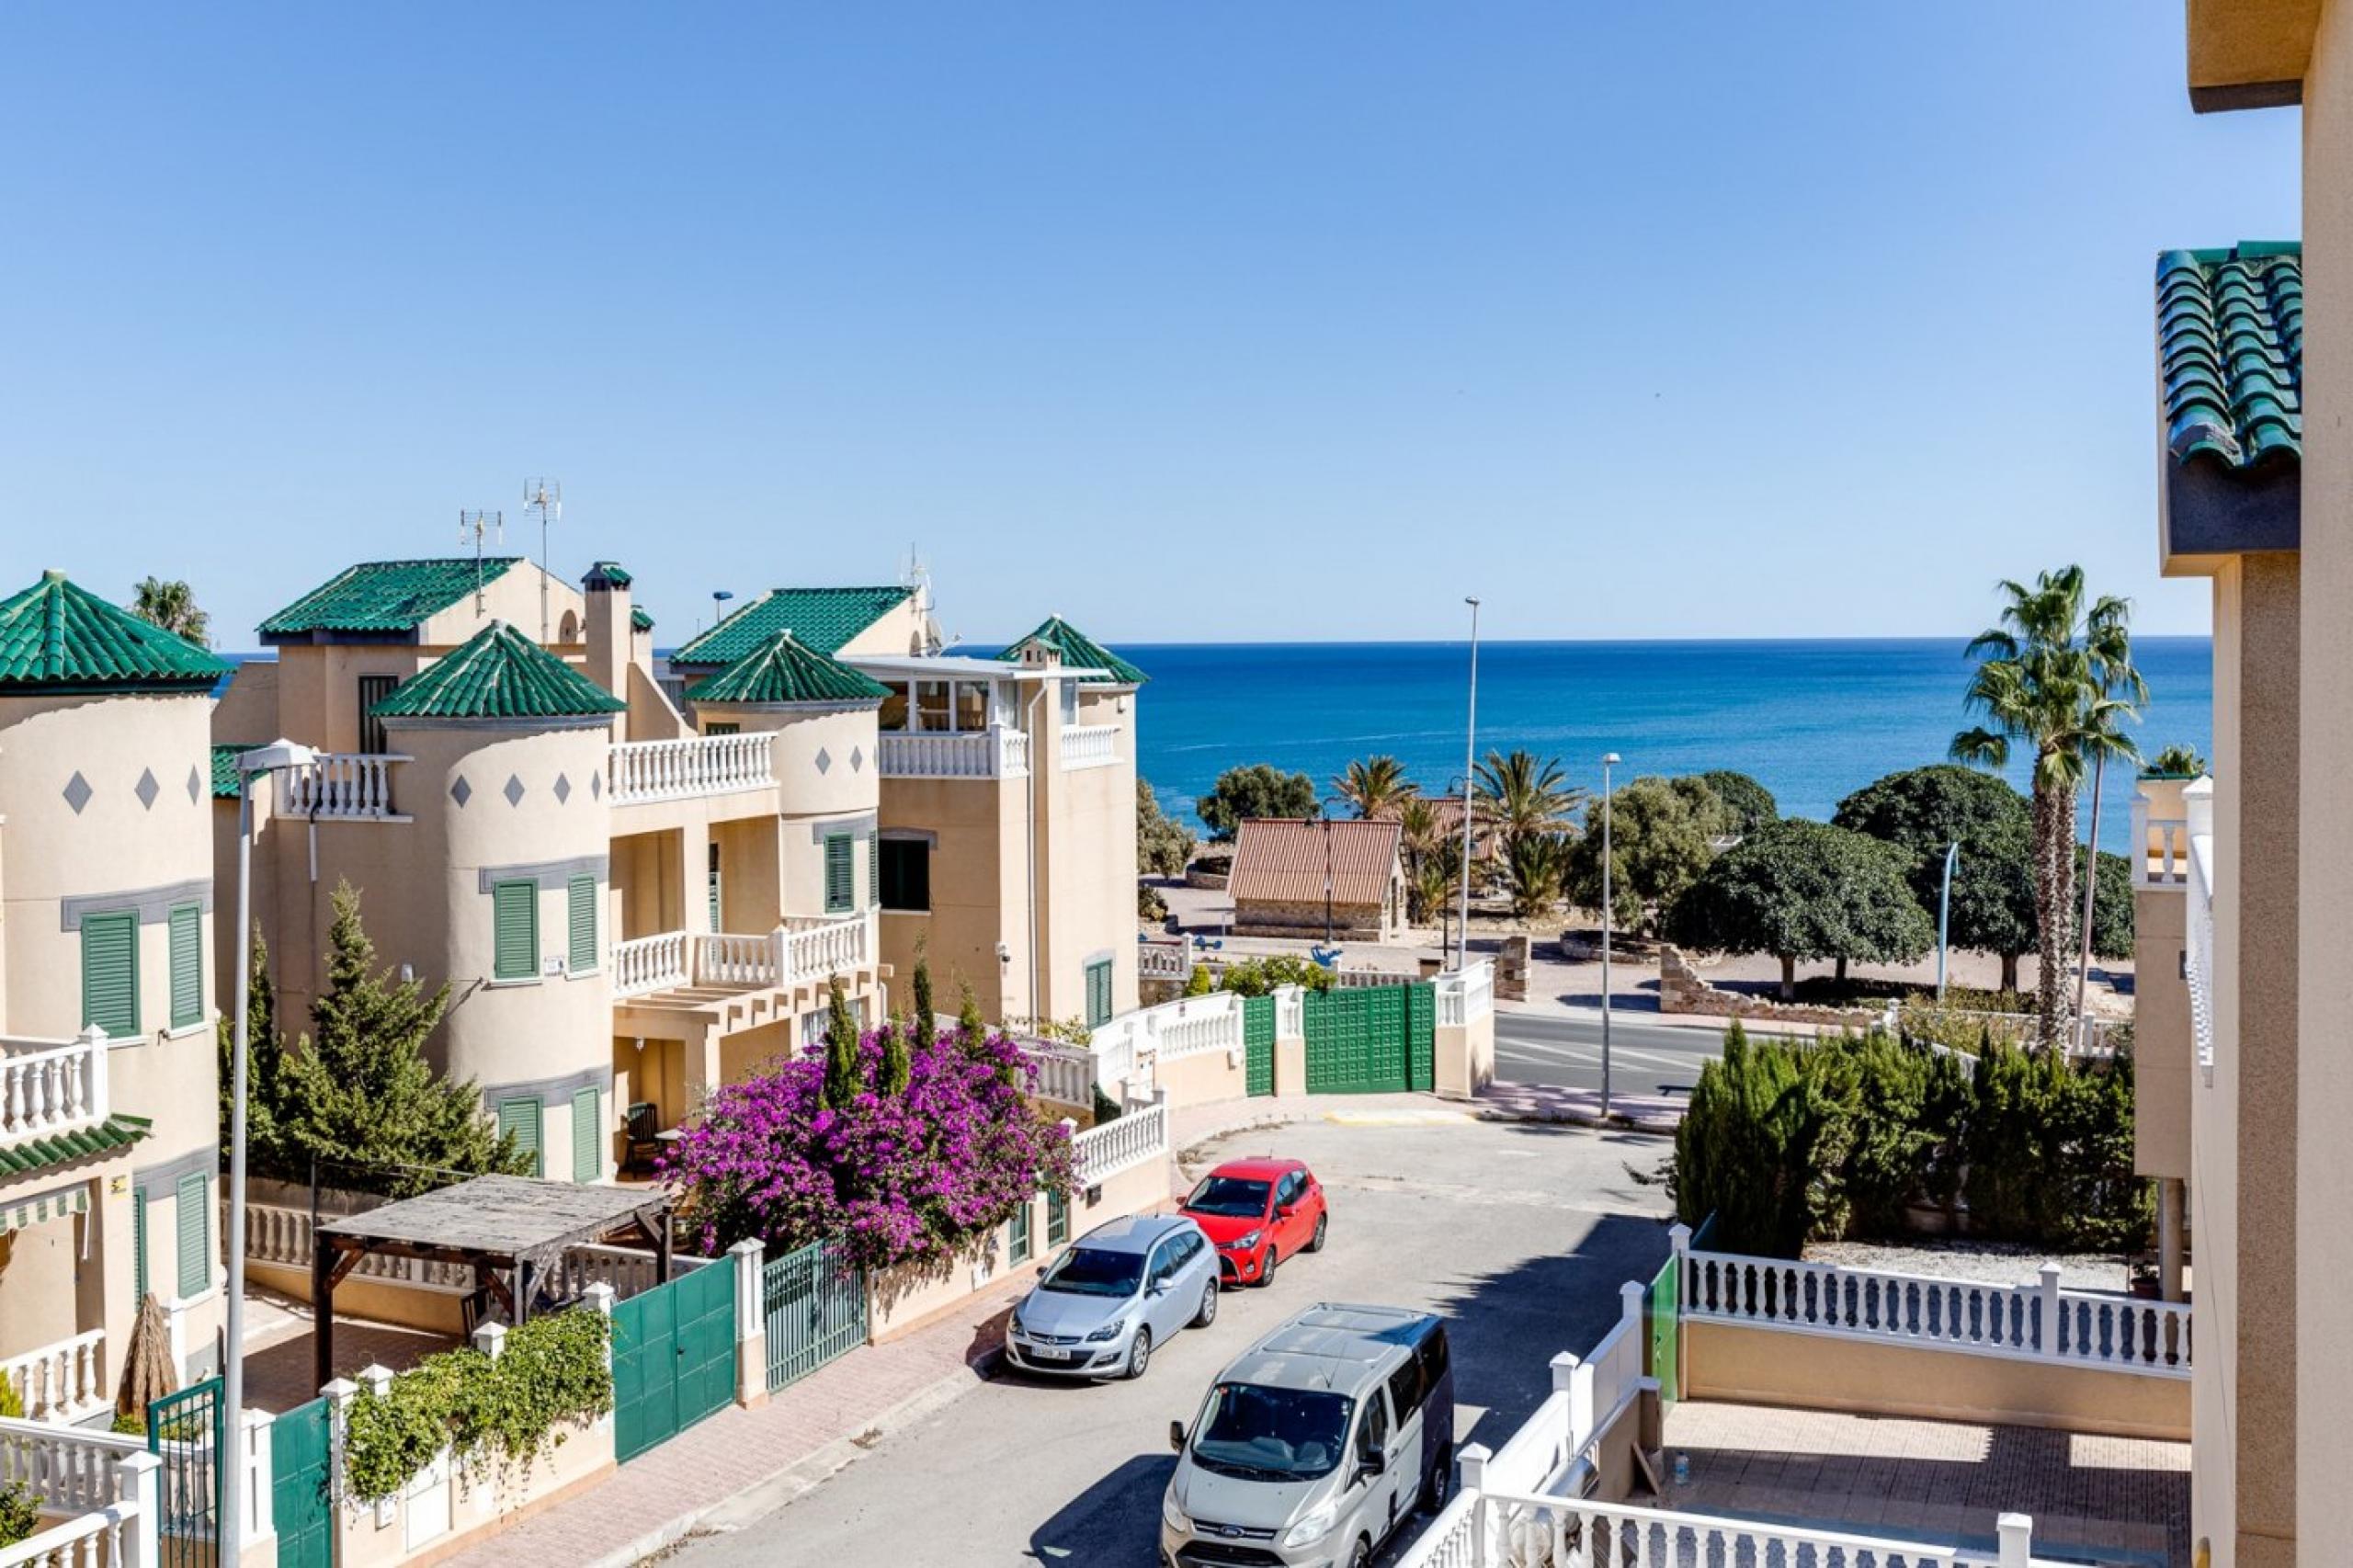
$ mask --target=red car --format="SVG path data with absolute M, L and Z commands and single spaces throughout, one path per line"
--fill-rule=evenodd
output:
M 1324 1244 L 1329 1218 L 1323 1187 L 1302 1162 L 1261 1157 L 1222 1164 L 1200 1181 L 1184 1205 L 1181 1212 L 1196 1221 L 1218 1251 L 1222 1284 L 1270 1284 L 1282 1259 L 1302 1251 L 1319 1251 Z

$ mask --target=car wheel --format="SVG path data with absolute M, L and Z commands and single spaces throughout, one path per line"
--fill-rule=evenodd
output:
M 1451 1494 L 1454 1459 L 1452 1448 L 1449 1446 L 1440 1450 L 1430 1473 L 1424 1483 L 1420 1501 L 1424 1510 L 1433 1515 L 1442 1511 Z
M 1205 1329 L 1214 1321 L 1218 1311 L 1219 1281 L 1212 1277 L 1204 1286 L 1199 1307 L 1191 1321 L 1193 1326 Z
M 1129 1380 L 1141 1379 L 1148 1369 L 1151 1350 L 1151 1336 L 1149 1329 L 1140 1326 L 1137 1330 L 1122 1376 Z
M 1328 1211 L 1319 1214 L 1313 1234 L 1304 1250 L 1313 1253 L 1322 1251 L 1325 1244 L 1328 1221 Z
M 1267 1245 L 1265 1256 L 1257 1284 L 1261 1289 L 1270 1287 L 1274 1281 L 1280 1258 L 1279 1248 L 1271 1239 Z
M 1369 1540 L 1360 1537 L 1350 1557 L 1350 1568 L 1369 1568 L 1372 1559 L 1371 1546 Z

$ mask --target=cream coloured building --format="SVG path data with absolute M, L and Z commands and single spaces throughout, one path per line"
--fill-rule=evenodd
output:
M 138 1300 L 150 1292 L 164 1305 L 173 1355 L 184 1377 L 217 1365 L 223 1278 L 215 1224 L 220 1159 L 213 964 L 215 897 L 210 838 L 210 690 L 229 667 L 205 651 L 149 625 L 53 573 L 0 602 L 0 1369 L 32 1416 L 63 1419 L 102 1417 L 113 1401 Z

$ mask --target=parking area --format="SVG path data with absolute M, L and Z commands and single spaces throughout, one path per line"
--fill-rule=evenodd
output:
M 1325 1185 L 1333 1216 L 1327 1248 L 1287 1264 L 1272 1288 L 1228 1292 L 1211 1329 L 1186 1332 L 1159 1350 L 1141 1381 L 1056 1382 L 1004 1371 L 928 1417 L 878 1440 L 871 1452 L 796 1500 L 731 1532 L 690 1540 L 673 1560 L 698 1568 L 783 1563 L 843 1568 L 1052 1563 L 1153 1568 L 1161 1494 L 1174 1462 L 1166 1437 L 1171 1419 L 1190 1420 L 1215 1373 L 1261 1333 L 1315 1301 L 1358 1301 L 1435 1311 L 1450 1320 L 1461 1441 L 1500 1442 L 1547 1394 L 1550 1355 L 1591 1345 L 1618 1316 L 1620 1282 L 1654 1273 L 1666 1254 L 1665 1193 L 1628 1176 L 1657 1165 L 1669 1146 L 1661 1137 L 1479 1119 L 1455 1110 L 1368 1108 L 1284 1128 L 1235 1134 L 1188 1153 L 1188 1173 L 1236 1155 L 1279 1153 L 1309 1161 Z

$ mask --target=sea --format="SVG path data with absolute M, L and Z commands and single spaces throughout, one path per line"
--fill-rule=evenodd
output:
M 1476 752 L 1523 749 L 1560 760 L 1568 782 L 1598 790 L 1604 753 L 1620 756 L 1615 779 L 1729 768 L 1753 775 L 1774 793 L 1783 813 L 1826 820 L 1845 795 L 1887 773 L 1945 760 L 1953 735 L 1974 722 L 1962 700 L 1972 668 L 1962 637 L 1911 640 L 1483 642 L 1478 650 Z M 1428 793 L 1451 792 L 1463 774 L 1471 650 L 1463 642 L 1120 644 L 1115 649 L 1151 676 L 1139 705 L 1139 767 L 1166 808 L 1191 822 L 1193 803 L 1227 767 L 1259 762 L 1310 775 L 1323 794 L 1351 758 L 1391 754 Z M 2177 743 L 2211 756 L 2212 662 L 2208 638 L 2140 637 L 2133 648 L 2150 699 L 2131 730 L 2145 755 Z M 2103 796 L 2101 846 L 2124 849 L 2133 770 L 2110 768 Z M 2007 774 L 2024 789 L 2026 759 L 2015 757 Z

